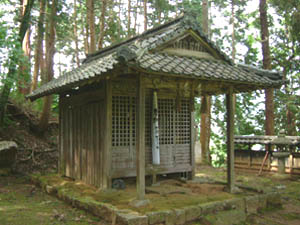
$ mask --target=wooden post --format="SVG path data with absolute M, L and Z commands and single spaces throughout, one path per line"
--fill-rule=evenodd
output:
M 196 135 L 197 133 L 195 129 L 196 129 L 195 126 L 195 113 L 193 110 L 191 113 L 191 144 L 190 149 L 191 147 L 191 167 L 192 165 L 191 179 L 194 179 L 195 177 L 196 172 L 195 159 L 195 145 Z
M 102 188 L 107 189 L 111 188 L 111 165 L 112 157 L 111 159 L 112 139 L 112 89 L 111 80 L 107 80 L 105 84 L 105 107 L 103 129 L 104 130 L 103 135 L 103 156 L 102 160 L 103 168 L 103 175 Z
M 137 78 L 137 89 L 136 98 L 137 102 L 136 107 L 137 112 L 136 113 L 137 118 L 136 119 L 136 160 L 137 178 L 136 183 L 137 181 L 137 199 L 140 200 L 144 200 L 145 198 L 145 89 L 144 87 L 142 75 L 139 74 Z
M 230 85 L 228 93 L 226 95 L 226 99 L 227 119 L 227 185 L 228 191 L 233 194 L 234 188 L 234 110 L 233 91 L 233 87 L 231 86 Z
M 191 151 L 191 164 L 192 166 L 191 179 L 194 179 L 195 177 L 196 168 L 195 163 L 195 144 L 197 136 L 197 132 L 195 126 L 195 114 L 194 97 L 194 86 L 192 81 L 190 84 L 190 91 L 191 89 L 190 98 L 190 104 L 191 118 L 191 122 L 190 126 L 191 132 L 190 131 L 191 137 L 191 147 L 190 145 Z
M 63 140 L 63 110 L 62 97 L 60 94 L 59 99 L 59 152 L 58 169 L 58 173 L 61 175 L 65 175 L 64 160 L 63 155 L 64 157 Z

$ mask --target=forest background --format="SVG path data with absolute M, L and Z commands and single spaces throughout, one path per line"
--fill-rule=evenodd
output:
M 235 95 L 236 102 L 235 117 L 236 121 L 235 135 L 250 135 L 277 134 L 283 129 L 287 135 L 300 135 L 300 0 L 224 0 L 116 0 L 85 0 L 0 0 L 0 77 L 1 81 L 0 106 L 0 128 L 5 129 L 11 122 L 6 112 L 7 103 L 12 102 L 36 114 L 39 118 L 38 128 L 41 133 L 46 130 L 50 119 L 58 117 L 58 96 L 45 97 L 32 103 L 24 97 L 41 85 L 79 66 L 86 56 L 112 44 L 117 43 L 141 33 L 146 30 L 164 23 L 180 15 L 185 11 L 191 11 L 196 14 L 199 22 L 220 48 L 230 56 L 235 63 L 249 64 L 260 68 L 277 70 L 281 72 L 287 82 L 278 90 L 271 89 Z M 199 128 L 198 137 L 201 142 L 203 160 L 218 167 L 224 165 L 226 158 L 226 126 L 224 96 L 205 96 L 196 100 L 197 122 Z

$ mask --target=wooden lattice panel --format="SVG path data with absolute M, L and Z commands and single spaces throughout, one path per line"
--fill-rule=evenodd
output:
M 176 111 L 175 103 L 175 99 L 158 99 L 159 124 L 160 134 L 159 138 L 160 140 L 160 144 L 164 145 L 177 144 L 188 144 L 190 141 L 190 121 L 189 100 L 181 100 L 181 108 L 179 112 Z
M 147 90 L 146 94 L 145 107 L 145 145 L 147 146 L 151 146 L 151 130 L 152 122 L 151 124 L 152 118 L 152 100 L 153 102 L 152 95 L 152 91 L 148 90 Z
M 173 99 L 158 99 L 158 103 L 159 123 L 159 143 L 164 145 L 173 144 L 174 142 L 174 119 L 175 113 L 174 108 L 175 108 Z
M 177 139 L 176 140 L 176 144 L 189 144 L 190 142 L 190 104 L 189 100 L 181 100 L 181 107 L 180 112 L 177 112 L 176 119 L 177 120 L 175 124 L 176 124 L 176 135 Z
M 135 97 L 129 96 L 113 96 L 112 99 L 112 146 L 131 146 L 135 145 L 135 118 L 136 102 Z

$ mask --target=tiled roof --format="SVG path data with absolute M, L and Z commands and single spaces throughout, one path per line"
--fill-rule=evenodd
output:
M 300 143 L 300 137 L 298 136 L 283 136 L 285 137 L 277 136 L 272 136 L 264 135 L 258 136 L 260 135 L 252 136 L 241 135 L 239 136 L 235 136 L 234 139 L 234 143 L 237 144 L 263 144 L 261 145 L 270 144 L 286 144 L 286 141 L 283 139 L 287 139 L 288 140 L 290 145 L 299 145 Z M 281 142 L 278 142 L 279 137 L 281 140 Z
M 75 87 L 85 80 L 88 80 L 95 77 L 100 75 L 113 69 L 118 62 L 114 56 L 115 55 L 109 55 L 102 58 L 86 63 L 79 67 L 57 78 L 52 80 L 46 84 L 35 90 L 32 94 L 27 96 L 32 100 L 48 95 L 69 89 Z
M 82 84 L 82 82 L 102 75 L 116 68 L 116 65 L 126 61 L 130 65 L 139 66 L 143 69 L 158 72 L 182 75 L 189 76 L 201 79 L 208 79 L 224 81 L 230 81 L 247 82 L 251 85 L 273 86 L 282 82 L 282 77 L 277 73 L 271 73 L 268 71 L 264 71 L 241 65 L 237 66 L 233 65 L 232 61 L 202 32 L 199 26 L 194 20 L 187 16 L 183 16 L 168 23 L 152 29 L 130 39 L 116 45 L 111 46 L 89 56 L 84 61 L 80 67 L 57 78 L 42 86 L 26 97 L 32 100 L 48 95 L 68 90 Z M 201 37 L 220 57 L 221 61 L 211 60 L 180 56 L 173 56 L 160 53 L 152 53 L 155 49 L 163 44 L 175 39 L 185 34 L 189 30 L 191 30 Z
M 204 59 L 189 57 L 170 55 L 158 53 L 154 53 L 152 54 L 146 53 L 139 59 L 137 65 L 145 70 L 150 71 L 166 73 L 180 75 L 185 75 L 197 78 L 208 80 L 233 81 L 267 86 L 271 86 L 277 83 L 280 84 L 281 80 L 280 79 L 276 80 L 276 79 L 273 80 L 269 77 L 262 74 L 256 73 L 253 71 L 245 71 L 241 66 L 228 65 L 221 61 Z

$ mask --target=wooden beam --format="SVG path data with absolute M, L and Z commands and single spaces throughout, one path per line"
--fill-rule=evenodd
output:
M 103 173 L 102 188 L 107 189 L 111 188 L 111 169 L 112 171 L 111 165 L 112 159 L 111 155 L 112 147 L 112 89 L 111 80 L 106 80 L 105 83 L 105 108 L 103 126 L 104 124 L 103 130 L 106 132 L 103 132 L 103 156 L 102 160 L 103 168 Z
M 169 48 L 167 48 L 163 50 L 163 52 L 172 55 L 183 56 L 199 58 L 200 59 L 217 60 L 217 59 L 210 54 L 206 52 L 195 51 L 191 50 L 183 49 Z
M 232 193 L 234 192 L 234 107 L 233 90 L 233 86 L 230 86 L 227 94 L 226 95 L 226 99 L 227 119 L 227 183 L 227 187 L 229 192 Z
M 137 89 L 136 98 L 137 102 L 136 107 L 137 112 L 136 113 L 137 118 L 136 119 L 136 155 L 137 183 L 137 199 L 140 200 L 144 200 L 145 198 L 145 91 L 142 74 L 141 76 L 141 73 L 137 78 Z

